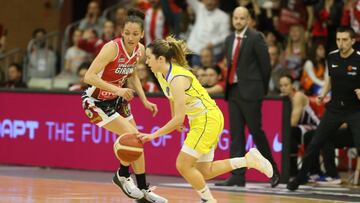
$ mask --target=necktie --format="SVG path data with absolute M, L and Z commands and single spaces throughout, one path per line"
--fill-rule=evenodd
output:
M 233 53 L 232 64 L 229 75 L 229 84 L 233 84 L 234 82 L 234 76 L 236 71 L 238 59 L 239 54 L 240 50 L 241 41 L 241 37 L 237 37 L 236 40 L 237 38 L 237 43 L 236 45 L 235 52 L 234 55 Z

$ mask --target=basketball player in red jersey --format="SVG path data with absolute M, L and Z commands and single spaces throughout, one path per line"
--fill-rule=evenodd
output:
M 156 105 L 148 101 L 145 95 L 138 77 L 135 70 L 136 64 L 145 62 L 145 48 L 139 41 L 144 36 L 143 25 L 144 14 L 136 10 L 129 10 L 127 19 L 123 27 L 122 38 L 117 38 L 105 44 L 91 65 L 85 76 L 84 81 L 91 85 L 84 93 L 82 97 L 83 101 L 83 107 L 90 121 L 106 129 L 119 135 L 126 133 L 137 133 L 136 125 L 130 110 L 129 101 L 133 98 L 134 90 L 122 87 L 128 81 L 134 88 L 141 100 L 144 106 L 151 111 L 154 117 L 158 110 Z M 162 203 L 168 202 L 167 200 L 151 191 L 146 183 L 144 154 L 140 158 L 132 163 L 121 161 L 120 168 L 116 173 L 113 179 L 114 184 L 121 188 L 124 193 L 130 198 L 140 200 L 145 200 L 145 202 Z M 130 176 L 129 169 L 130 164 L 132 165 L 137 181 L 137 187 Z

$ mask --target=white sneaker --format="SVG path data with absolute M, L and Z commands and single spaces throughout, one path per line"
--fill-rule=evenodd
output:
M 131 177 L 125 178 L 127 177 L 119 176 L 117 171 L 113 178 L 113 183 L 119 187 L 129 198 L 136 199 L 140 199 L 144 197 L 144 193 L 134 184 L 134 182 Z
M 259 151 L 255 148 L 251 148 L 247 154 L 246 152 L 245 158 L 247 163 L 247 167 L 256 169 L 261 172 L 265 174 L 268 178 L 271 178 L 273 175 L 273 168 L 271 164 L 267 159 L 263 157 Z
M 153 190 L 156 188 L 150 188 L 148 189 L 142 189 L 141 191 L 143 192 L 144 196 L 144 198 L 148 201 L 152 203 L 166 203 L 169 201 L 165 198 L 160 196 L 153 192 Z
M 339 178 L 334 178 L 327 176 L 324 176 L 320 177 L 320 178 L 316 180 L 316 183 L 320 185 L 340 185 L 342 182 L 343 181 Z

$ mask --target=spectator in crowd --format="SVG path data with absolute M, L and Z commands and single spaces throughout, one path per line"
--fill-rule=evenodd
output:
M 249 10 L 249 21 L 248 25 L 250 28 L 259 30 L 258 27 L 258 17 L 253 10 Z
M 293 80 L 290 75 L 283 75 L 280 79 L 281 95 L 289 97 L 292 105 L 292 109 L 290 121 L 291 126 L 290 151 L 292 155 L 297 154 L 300 146 L 304 146 L 305 149 L 311 140 L 316 129 L 320 121 L 311 107 L 309 98 L 305 94 L 300 91 L 296 90 L 293 84 Z M 335 164 L 335 152 L 334 145 L 329 142 L 327 142 L 321 150 L 323 155 L 324 164 L 326 171 L 327 175 L 327 179 L 319 179 L 322 174 L 319 163 L 319 159 L 315 160 L 310 170 L 309 181 L 313 182 L 317 181 L 318 182 L 325 183 L 340 184 L 341 180 L 338 175 L 337 170 Z M 290 159 L 290 177 L 293 177 L 297 175 L 297 156 L 291 156 Z M 319 157 L 319 152 L 315 157 Z
M 206 68 L 199 66 L 193 66 L 193 69 L 196 71 L 194 71 L 197 78 L 202 86 L 206 87 L 207 85 L 207 81 Z
M 310 37 L 312 26 L 313 25 L 314 13 L 313 6 L 311 1 L 297 0 L 282 0 L 281 3 L 280 7 L 279 22 L 279 29 L 280 33 L 282 33 L 286 35 L 288 34 L 292 25 L 301 25 L 302 28 L 305 29 L 304 37 L 307 39 Z
M 332 97 L 330 101 L 326 106 L 326 110 L 311 142 L 305 152 L 302 166 L 295 180 L 288 183 L 287 188 L 292 191 L 298 189 L 299 185 L 306 183 L 306 176 L 318 151 L 328 140 L 332 132 L 336 131 L 343 123 L 347 123 L 353 137 L 356 149 L 360 149 L 360 120 L 360 69 L 357 68 L 360 60 L 360 56 L 359 52 L 354 50 L 353 46 L 356 42 L 354 29 L 346 27 L 341 27 L 337 29 L 336 38 L 336 42 L 339 49 L 329 53 L 327 60 L 329 74 L 325 78 L 325 83 L 320 95 L 317 98 L 319 103 L 322 102 L 323 98 L 328 94 L 331 88 Z
M 302 25 L 292 25 L 290 28 L 288 40 L 284 54 L 283 58 L 284 62 L 284 65 L 290 72 L 291 75 L 295 80 L 297 86 L 299 81 L 301 76 L 302 70 L 303 61 L 305 60 L 306 56 L 306 42 L 304 32 Z
M 71 77 L 76 77 L 76 75 L 81 64 L 86 61 L 89 60 L 89 55 L 83 50 L 79 47 L 79 44 L 81 40 L 83 32 L 82 31 L 78 29 L 73 32 L 72 41 L 72 46 L 66 50 L 65 57 L 64 70 L 63 74 L 69 75 Z
M 225 80 L 223 80 L 222 73 L 220 67 L 216 66 L 211 66 L 207 68 L 206 67 L 207 82 L 207 86 L 205 86 L 205 88 L 209 94 L 220 94 L 224 93 L 225 87 Z
M 125 21 L 127 17 L 127 10 L 125 8 L 121 7 L 120 7 L 116 10 L 115 19 L 115 34 L 117 37 L 121 37 L 122 29 L 124 25 Z
M 348 26 L 352 27 L 357 35 L 356 42 L 357 43 L 353 46 L 356 50 L 360 50 L 360 37 L 359 39 L 360 33 L 360 0 L 344 0 L 344 7 L 341 20 L 341 25 L 344 26 Z
M 96 55 L 98 51 L 97 47 L 98 39 L 99 41 L 98 34 L 95 29 L 91 28 L 87 28 L 83 33 L 82 39 L 80 40 L 79 47 L 84 50 L 88 53 L 90 58 L 93 59 Z
M 79 28 L 79 29 L 84 30 L 86 30 L 90 28 L 94 29 L 99 35 L 102 34 L 102 30 L 103 26 L 105 20 L 101 17 L 101 14 L 100 7 L 97 1 L 90 1 L 87 8 L 87 12 L 84 18 L 80 21 Z
M 87 83 L 84 82 L 84 77 L 86 72 L 90 66 L 91 64 L 88 62 L 84 62 L 78 67 L 77 71 L 77 75 L 78 79 L 77 83 L 71 84 L 69 87 L 69 91 L 83 91 L 85 90 L 89 87 Z
M 205 68 L 205 69 L 209 67 L 213 67 L 215 64 L 214 57 L 211 49 L 209 48 L 203 48 L 200 52 L 200 60 L 201 66 Z
M 14 64 L 10 64 L 7 71 L 8 79 L 6 82 L 1 85 L 2 87 L 13 88 L 26 88 L 27 86 L 22 80 L 22 68 L 19 64 L 13 63 Z
M 108 42 L 114 39 L 115 37 L 115 30 L 114 23 L 111 21 L 105 21 L 103 28 L 103 30 L 102 34 L 95 44 L 96 50 L 97 48 L 96 54 L 100 52 L 101 48 Z
M 343 2 L 335 0 L 319 0 L 314 6 L 314 21 L 312 29 L 312 35 L 313 43 L 326 42 L 326 50 L 332 51 L 332 50 L 336 49 L 336 43 L 332 40 L 326 40 L 329 39 L 335 39 L 336 29 L 340 24 L 341 17 L 342 13 Z
M 326 53 L 324 44 L 319 43 L 314 46 L 314 48 L 310 50 L 310 55 L 309 59 L 305 61 L 303 69 L 303 73 L 301 77 L 301 86 L 305 91 L 308 95 L 319 95 L 317 94 L 321 92 L 320 91 L 324 84 L 325 71 L 326 71 L 325 57 Z
M 48 78 L 50 79 L 54 77 L 56 73 L 56 64 L 57 58 L 55 53 L 48 45 L 45 38 L 46 33 L 46 29 L 40 28 L 34 30 L 32 36 L 34 41 L 29 58 L 29 63 L 27 67 L 26 66 L 27 79 L 34 78 Z
M 178 5 L 176 4 L 175 0 L 160 0 L 161 8 L 162 6 L 162 11 L 165 17 L 167 24 L 169 27 L 170 33 L 176 37 L 180 37 L 179 36 L 181 32 L 181 26 L 182 22 L 183 14 L 182 8 Z
M 305 140 L 304 134 L 312 130 L 315 130 L 319 123 L 319 119 L 314 112 L 310 105 L 309 98 L 305 94 L 300 91 L 297 91 L 293 84 L 294 82 L 292 76 L 288 75 L 282 75 L 279 80 L 281 94 L 279 95 L 289 97 L 292 107 L 291 117 L 290 123 L 291 127 L 290 148 L 291 154 L 296 154 L 298 151 L 298 145 L 304 142 L 304 138 Z M 290 157 L 290 176 L 295 176 L 297 173 L 297 157 Z
M 149 72 L 149 68 L 147 68 L 145 64 L 138 64 L 136 67 L 136 71 L 139 78 L 142 86 L 144 90 L 145 93 L 151 93 L 158 92 L 158 89 L 157 84 L 152 81 L 151 82 L 151 77 Z
M 5 30 L 1 24 L 0 25 L 0 55 L 1 57 L 3 53 L 4 55 L 6 44 L 7 32 L 6 28 Z M 0 84 L 4 83 L 5 77 L 4 69 L 6 69 L 0 66 Z
M 274 187 L 279 184 L 280 179 L 278 170 L 271 153 L 268 141 L 262 127 L 261 115 L 262 101 L 268 90 L 268 86 L 270 77 L 271 67 L 269 56 L 265 42 L 261 33 L 248 27 L 249 17 L 249 11 L 244 7 L 237 7 L 233 13 L 232 21 L 235 32 L 226 37 L 225 46 L 228 69 L 226 89 L 225 97 L 228 101 L 230 121 L 230 132 L 231 136 L 230 157 L 240 157 L 245 155 L 245 124 L 247 125 L 257 147 L 264 156 L 272 165 L 274 173 L 271 179 L 271 186 Z M 225 181 L 214 184 L 220 186 L 245 186 L 245 170 L 237 170 L 232 171 L 231 177 Z
M 280 51 L 278 47 L 279 46 L 272 45 L 270 46 L 269 46 L 268 50 L 270 58 L 271 68 L 271 75 L 269 85 L 269 94 L 274 95 L 278 95 L 280 92 L 280 87 L 279 80 L 281 76 L 287 74 L 288 72 L 289 71 L 285 68 L 283 66 L 280 61 Z
M 1 29 L 2 33 L 0 35 L 0 56 L 5 52 L 7 35 L 7 29 L 3 29 L 2 31 Z
M 283 50 L 284 46 L 283 44 L 283 40 L 276 31 L 264 31 L 265 39 L 266 43 L 269 47 L 272 46 L 277 46 L 279 49 L 279 51 Z
M 218 0 L 204 0 L 201 2 L 197 0 L 186 0 L 190 7 L 194 10 L 196 17 L 194 26 L 187 41 L 188 46 L 194 54 L 191 58 L 191 65 L 200 65 L 200 59 L 199 55 L 201 50 L 206 47 L 208 48 L 212 48 L 216 61 L 220 60 L 222 52 L 223 43 L 230 30 L 229 27 L 230 23 L 228 15 L 223 11 L 218 8 Z
M 195 14 L 193 9 L 189 6 L 188 5 L 184 11 L 180 21 L 180 28 L 179 39 L 186 41 L 188 40 L 191 32 L 192 32 L 195 22 Z
M 149 0 L 151 7 L 146 11 L 145 16 L 145 22 L 144 27 L 145 25 L 144 34 L 144 39 L 146 44 L 148 44 L 154 40 L 157 39 L 162 39 L 166 36 L 168 35 L 168 28 L 164 14 L 160 2 L 160 0 Z

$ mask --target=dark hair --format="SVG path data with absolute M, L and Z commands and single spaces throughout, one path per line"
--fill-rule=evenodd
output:
M 174 62 L 178 64 L 184 68 L 188 69 L 189 67 L 186 57 L 186 55 L 190 53 L 186 46 L 185 42 L 181 40 L 177 40 L 173 37 L 171 36 L 167 36 L 166 40 L 160 39 L 155 40 L 148 45 L 147 47 L 151 49 L 152 50 L 152 54 L 154 54 L 157 58 L 161 56 L 165 57 L 166 61 L 170 62 Z
M 219 66 L 215 65 L 216 66 L 212 66 L 205 68 L 207 69 L 211 69 L 215 71 L 218 75 L 222 75 L 221 68 Z
M 279 80 L 284 77 L 289 79 L 291 83 L 292 84 L 293 84 L 295 80 L 294 79 L 290 74 L 284 74 L 280 76 L 279 79 Z
M 336 32 L 338 33 L 339 32 L 345 32 L 349 33 L 351 39 L 353 39 L 357 37 L 355 31 L 354 32 L 353 28 L 346 26 L 340 26 L 342 27 L 338 27 Z
M 38 28 L 34 30 L 32 34 L 32 37 L 35 38 L 38 33 L 41 33 L 45 35 L 47 34 L 46 30 L 43 28 Z
M 324 65 L 325 65 L 326 59 L 326 55 L 319 61 L 316 59 L 317 55 L 317 48 L 318 50 L 319 46 L 323 46 L 325 50 L 326 48 L 326 47 L 324 43 L 322 42 L 316 42 L 318 43 L 314 43 L 314 44 L 309 50 L 307 53 L 309 54 L 309 57 L 308 57 L 312 62 L 314 65 L 315 67 L 316 65 L 316 64 L 320 63 Z M 326 49 L 325 52 L 326 54 Z
M 20 64 L 16 63 L 11 63 L 8 67 L 8 68 L 13 67 L 15 67 L 17 71 L 22 73 L 22 68 Z
M 139 24 L 142 30 L 144 29 L 144 24 L 145 14 L 141 11 L 140 10 L 131 8 L 132 9 L 127 10 L 127 14 L 128 16 L 126 20 L 125 21 L 124 26 L 128 23 L 135 23 Z

